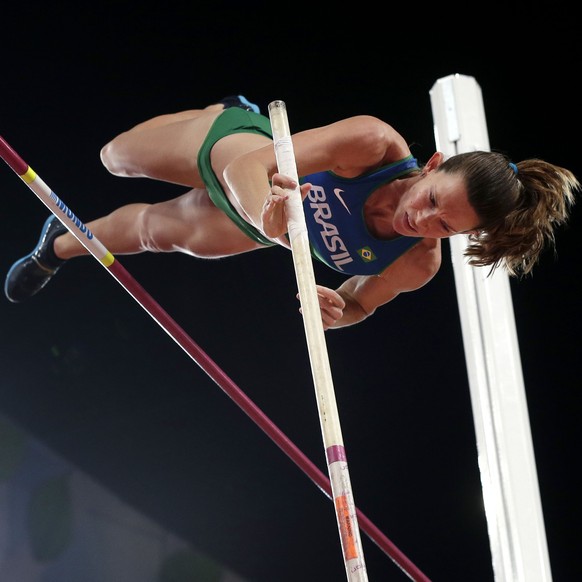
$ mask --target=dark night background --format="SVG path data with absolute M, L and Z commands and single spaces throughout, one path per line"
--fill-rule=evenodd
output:
M 0 15 L 3 50 L 0 101 L 0 133 L 84 223 L 130 201 L 156 201 L 184 190 L 167 184 L 113 177 L 100 165 L 99 148 L 116 134 L 154 115 L 204 106 L 224 96 L 241 92 L 263 108 L 275 98 L 286 101 L 293 132 L 361 113 L 376 115 L 393 124 L 408 140 L 416 157 L 425 162 L 435 149 L 429 91 L 437 79 L 457 72 L 475 77 L 482 88 L 491 148 L 508 152 L 515 161 L 536 156 L 569 168 L 582 178 L 580 100 L 575 84 L 581 55 L 574 16 L 553 5 L 540 12 L 519 3 L 489 4 L 475 15 L 447 6 L 387 8 L 388 16 L 360 2 L 342 15 L 335 5 L 320 4 L 303 20 L 306 6 L 214 3 L 203 8 L 167 3 L 142 6 L 108 2 L 72 8 L 47 2 L 35 7 L 11 4 Z M 45 291 L 24 305 L 0 300 L 0 411 L 133 506 L 252 582 L 341 581 L 345 576 L 333 506 L 304 473 L 196 365 L 95 260 L 88 258 L 68 263 Z M 477 460 L 472 414 L 448 243 L 444 243 L 444 268 L 424 289 L 398 298 L 360 325 L 326 333 L 343 434 L 356 505 L 434 582 L 490 582 L 493 577 Z M 323 472 L 327 472 L 304 333 L 295 295 L 296 286 L 291 254 L 281 248 L 218 261 L 203 261 L 180 255 L 144 255 L 119 258 L 123 265 L 247 395 Z M 511 284 L 553 578 L 559 582 L 580 579 L 579 446 L 580 277 L 582 208 L 575 207 L 570 225 L 557 233 L 557 258 L 547 251 L 532 277 Z M 0 169 L 0 272 L 34 247 L 48 210 L 4 163 Z M 362 537 L 370 581 L 408 579 L 365 534 Z M 316 281 L 333 287 L 344 279 L 316 264 Z

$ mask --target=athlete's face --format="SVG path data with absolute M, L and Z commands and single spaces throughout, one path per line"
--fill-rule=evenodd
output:
M 436 171 L 436 167 L 429 167 L 428 163 L 424 170 L 425 175 L 416 181 L 409 190 L 404 193 L 396 207 L 393 219 L 393 227 L 396 232 L 402 235 L 414 237 L 436 238 L 446 238 L 459 233 L 467 233 L 473 231 L 479 223 L 479 219 L 475 211 L 469 203 L 464 181 L 459 175 Z

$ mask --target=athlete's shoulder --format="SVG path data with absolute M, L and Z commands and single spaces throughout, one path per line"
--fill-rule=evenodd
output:
M 350 139 L 358 142 L 359 146 L 363 151 L 367 151 L 369 156 L 372 149 L 378 159 L 383 163 L 389 163 L 401 160 L 409 156 L 411 152 L 405 139 L 394 127 L 385 121 L 377 117 L 368 115 L 359 115 L 347 119 L 345 129 Z

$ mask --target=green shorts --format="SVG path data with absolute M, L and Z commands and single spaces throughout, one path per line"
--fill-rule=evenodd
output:
M 237 133 L 247 133 L 263 135 L 272 139 L 272 132 L 270 122 L 267 117 L 235 107 L 224 110 L 216 119 L 210 129 L 199 151 L 197 160 L 199 173 L 206 186 L 210 198 L 216 207 L 224 211 L 231 220 L 248 236 L 253 240 L 261 244 L 271 246 L 275 244 L 241 217 L 230 202 L 211 166 L 210 153 L 217 141 L 226 136 Z

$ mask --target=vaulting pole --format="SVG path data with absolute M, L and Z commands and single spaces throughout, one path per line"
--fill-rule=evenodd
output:
M 286 201 L 286 209 L 288 224 L 288 233 L 291 246 L 308 348 L 316 394 L 320 422 L 340 537 L 347 577 L 350 582 L 367 582 L 367 575 L 349 472 L 340 423 L 316 286 L 307 228 L 303 209 L 292 140 L 287 115 L 286 105 L 281 99 L 270 103 L 268 107 L 273 134 L 274 145 L 279 172 L 294 179 L 297 185 Z

